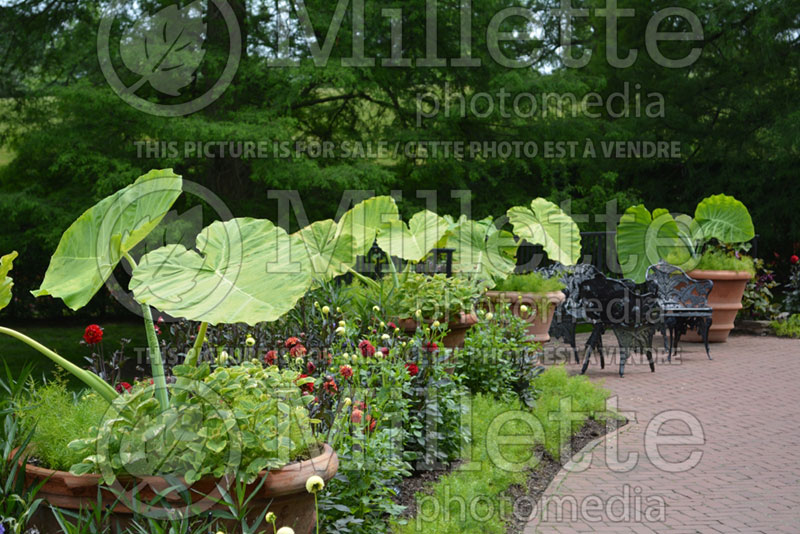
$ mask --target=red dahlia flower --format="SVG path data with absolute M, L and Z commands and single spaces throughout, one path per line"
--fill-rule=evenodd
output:
M 793 255 L 790 257 L 790 261 L 792 265 L 796 264 L 800 261 L 800 257 L 797 256 L 797 255 Z
M 291 348 L 301 342 L 300 341 L 297 337 L 289 337 L 285 342 L 285 347 L 287 348 Z
M 300 386 L 301 390 L 307 394 L 311 394 L 314 390 L 314 384 L 313 382 L 309 382 Z M 297 380 L 298 380 L 310 377 L 309 376 L 305 374 L 300 374 Z
M 132 388 L 131 384 L 130 384 L 126 382 L 119 382 L 115 387 L 116 391 L 120 393 L 126 392 L 130 392 Z
M 363 411 L 359 409 L 355 408 L 352 410 L 351 417 L 351 422 L 356 423 L 356 424 L 361 423 L 363 416 Z
M 419 373 L 419 369 L 418 365 L 412 362 L 410 362 L 405 364 L 405 366 L 410 376 L 415 376 Z
M 436 342 L 429 342 L 424 345 L 424 348 L 429 352 L 434 352 L 438 350 L 439 348 Z
M 353 376 L 353 372 L 352 368 L 348 365 L 342 365 L 339 369 L 340 374 L 343 378 L 348 379 L 352 377 Z
M 275 350 L 269 350 L 265 355 L 264 357 L 264 361 L 268 366 L 275 365 L 277 360 L 277 351 Z
M 313 362 L 309 361 L 307 364 L 307 370 L 309 374 L 313 374 L 315 372 L 316 368 L 315 364 Z
M 103 335 L 103 330 L 100 326 L 95 324 L 90 324 L 92 325 L 87 326 L 84 333 L 83 338 L 86 343 L 90 345 L 98 344 L 102 341 Z
M 363 340 L 359 343 L 358 347 L 364 357 L 372 357 L 375 353 L 375 347 L 367 340 Z
M 290 352 L 291 356 L 296 357 L 301 357 L 306 355 L 307 350 L 304 345 L 298 343 L 293 346 L 290 350 Z

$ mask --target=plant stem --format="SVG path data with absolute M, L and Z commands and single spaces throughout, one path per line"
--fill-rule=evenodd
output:
M 155 395 L 162 410 L 168 409 L 169 405 L 169 399 L 167 389 L 163 362 L 153 320 L 151 311 L 149 305 L 140 303 L 144 320 L 147 339 L 148 343 L 151 371 L 155 388 Z M 135 261 L 128 253 L 124 251 L 123 255 L 133 270 L 138 266 Z
M 46 356 L 58 365 L 75 376 L 97 393 L 110 404 L 120 395 L 108 384 L 95 374 L 79 367 L 33 339 L 15 330 L 3 327 L 0 327 L 0 333 L 8 335 L 17 339 L 28 345 Z
M 198 361 L 202 346 L 204 342 L 207 330 L 208 324 L 207 322 L 201 322 L 194 345 L 190 351 L 185 357 L 184 364 L 194 366 L 196 366 Z

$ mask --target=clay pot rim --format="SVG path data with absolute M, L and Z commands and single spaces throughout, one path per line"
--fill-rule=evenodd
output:
M 529 292 L 509 291 L 491 290 L 486 292 L 486 296 L 491 299 L 492 297 L 501 298 L 505 295 L 509 296 L 508 298 L 514 299 L 521 294 L 525 299 L 525 296 L 529 296 L 533 299 L 543 296 L 548 298 L 551 303 L 559 304 L 566 299 L 566 294 L 561 290 L 550 292 Z
M 696 269 L 686 272 L 690 277 L 699 279 L 736 280 L 750 280 L 754 275 L 747 271 L 719 270 L 709 270 Z
M 307 460 L 290 463 L 278 469 L 260 471 L 259 476 L 266 476 L 266 481 L 258 493 L 270 497 L 275 497 L 305 491 L 305 483 L 308 477 L 315 475 L 321 476 L 325 481 L 332 479 L 337 471 L 339 462 L 337 453 L 326 443 L 322 443 L 322 452 L 318 455 Z M 22 458 L 19 463 L 24 468 L 25 474 L 44 480 L 56 480 L 79 479 L 84 481 L 83 487 L 91 485 L 99 485 L 103 483 L 101 475 L 94 473 L 79 475 L 74 475 L 68 471 L 55 470 L 26 463 L 22 465 Z M 217 480 L 210 477 L 206 477 L 197 481 L 192 487 L 201 486 Z M 278 474 L 291 476 L 291 482 L 276 480 Z M 166 482 L 161 476 L 150 476 L 148 477 L 135 477 L 141 480 L 156 479 Z M 125 476 L 118 479 L 127 481 L 135 479 L 133 477 Z M 20 447 L 11 450 L 10 458 L 14 456 Z M 297 475 L 305 475 L 301 480 Z

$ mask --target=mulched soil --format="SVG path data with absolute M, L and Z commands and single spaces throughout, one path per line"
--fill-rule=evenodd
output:
M 538 467 L 530 471 L 526 486 L 514 485 L 507 490 L 506 495 L 512 502 L 536 503 L 549 485 L 569 458 L 561 462 L 555 459 L 538 444 L 536 452 L 542 457 Z M 458 468 L 461 462 L 455 462 L 445 469 L 429 471 L 419 471 L 410 477 L 403 479 L 398 494 L 395 498 L 395 502 L 406 507 L 401 517 L 408 518 L 412 517 L 416 509 L 415 493 L 430 494 L 432 485 L 443 476 Z M 589 419 L 579 431 L 571 437 L 572 450 L 576 453 L 592 441 L 606 434 L 608 430 L 606 422 Z M 511 514 L 507 529 L 507 534 L 521 534 L 529 518 L 525 517 L 527 510 L 520 509 L 517 514 Z M 611 431 L 625 425 L 627 421 L 615 421 L 609 425 Z

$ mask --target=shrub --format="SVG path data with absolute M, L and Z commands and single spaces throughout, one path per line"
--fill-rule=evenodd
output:
M 742 312 L 742 316 L 756 319 L 773 319 L 778 315 L 779 311 L 777 306 L 772 303 L 774 296 L 772 290 L 780 285 L 775 279 L 774 272 L 765 266 L 764 260 L 760 259 L 754 259 L 754 265 L 757 273 L 753 279 L 749 280 L 746 286 L 742 302 L 743 307 Z
M 784 337 L 800 338 L 800 314 L 794 314 L 782 321 L 774 321 L 770 322 L 770 326 L 777 336 Z
M 481 294 L 481 289 L 478 283 L 471 279 L 459 276 L 448 277 L 443 274 L 428 276 L 417 273 L 410 273 L 399 286 L 400 298 L 397 310 L 399 318 L 416 317 L 416 311 L 420 310 L 423 319 L 434 320 L 447 320 L 461 312 L 471 313 L 474 304 Z
M 23 433 L 33 432 L 30 447 L 30 454 L 41 462 L 44 467 L 59 470 L 68 470 L 74 464 L 84 459 L 82 454 L 69 448 L 68 444 L 73 440 L 91 435 L 92 428 L 98 426 L 108 408 L 107 402 L 95 394 L 86 392 L 76 393 L 68 391 L 64 381 L 58 379 L 30 389 L 30 396 L 21 403 L 16 413 Z
M 557 277 L 545 278 L 541 273 L 535 272 L 530 273 L 511 275 L 497 284 L 494 290 L 501 291 L 528 292 L 529 293 L 544 293 L 558 291 L 566 287 Z
M 723 270 L 744 272 L 748 272 L 755 275 L 755 266 L 752 258 L 745 255 L 738 255 L 731 254 L 726 251 L 717 249 L 710 249 L 704 252 L 695 268 L 701 270 Z
M 463 378 L 463 383 L 473 394 L 484 393 L 506 401 L 518 397 L 527 405 L 532 406 L 534 401 L 533 379 L 544 369 L 537 362 L 536 353 L 542 348 L 527 332 L 528 323 L 523 319 L 512 314 L 507 303 L 495 307 L 494 313 L 490 314 L 481 313 L 481 322 L 471 328 L 467 333 L 463 349 L 459 350 L 456 360 L 456 370 Z

